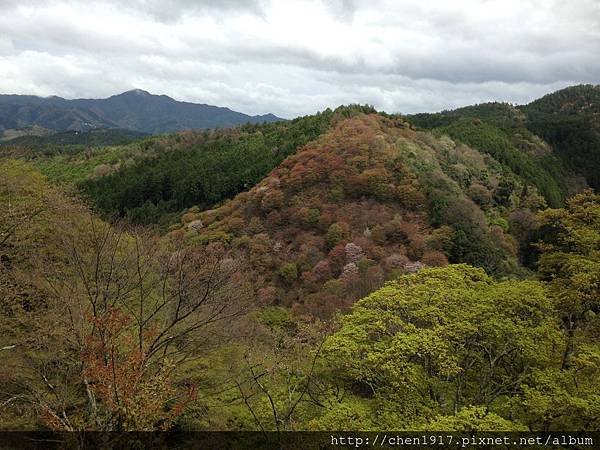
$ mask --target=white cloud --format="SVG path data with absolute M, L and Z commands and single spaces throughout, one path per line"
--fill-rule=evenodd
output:
M 93 1 L 75 0 L 2 0 L 0 22 L 0 92 L 81 97 L 102 97 L 137 87 L 183 100 L 215 104 L 253 114 L 270 112 L 289 117 L 352 102 L 367 102 L 391 112 L 432 111 L 491 99 L 523 103 L 554 89 L 581 82 L 598 84 L 600 74 L 600 3 L 595 0 L 562 1 L 558 0 L 430 0 L 369 0 L 211 1 L 171 0 Z

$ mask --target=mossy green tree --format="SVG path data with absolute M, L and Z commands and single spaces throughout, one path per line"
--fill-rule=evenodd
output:
M 577 340 L 590 341 L 586 338 L 581 339 L 594 325 L 597 320 L 596 316 L 600 311 L 600 196 L 588 190 L 569 199 L 565 209 L 550 209 L 539 214 L 539 220 L 543 224 L 540 232 L 542 237 L 539 248 L 542 253 L 539 260 L 539 271 L 543 278 L 550 281 L 553 295 L 557 304 L 563 325 L 569 337 L 563 360 L 563 366 L 567 367 L 574 352 Z
M 514 281 L 496 282 L 481 270 L 465 265 L 455 265 L 442 268 L 426 269 L 412 275 L 403 276 L 356 303 L 351 314 L 343 318 L 341 329 L 326 342 L 324 352 L 337 377 L 345 380 L 359 396 L 370 399 L 375 414 L 383 414 L 387 426 L 398 428 L 415 426 L 428 422 L 437 416 L 455 415 L 465 407 L 477 406 L 499 415 L 511 415 L 511 398 L 520 396 L 534 370 L 552 365 L 556 358 L 554 350 L 562 338 L 545 285 L 536 281 Z

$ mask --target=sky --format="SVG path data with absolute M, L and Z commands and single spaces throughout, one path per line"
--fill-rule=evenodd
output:
M 301 0 L 127 0 L 0 0 L 0 93 L 55 95 L 67 98 L 102 98 L 136 88 L 182 100 L 224 106 L 250 114 L 274 113 L 286 119 L 349 103 L 368 103 L 383 111 L 398 113 L 430 112 L 488 101 L 503 101 L 522 104 L 568 85 L 584 83 L 600 84 L 600 0 Z

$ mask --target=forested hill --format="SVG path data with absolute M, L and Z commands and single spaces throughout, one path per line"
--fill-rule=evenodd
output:
M 55 96 L 46 98 L 22 95 L 0 95 L 0 132 L 34 126 L 61 131 L 67 130 L 82 131 L 97 128 L 119 128 L 155 134 L 191 129 L 200 129 L 229 127 L 246 123 L 259 123 L 276 121 L 281 119 L 271 114 L 252 116 L 221 107 L 177 101 L 165 95 L 154 95 L 142 90 L 136 89 L 104 99 L 79 99 L 69 100 Z
M 597 190 L 600 189 L 600 86 L 582 85 L 567 88 L 545 96 L 531 103 L 520 108 L 527 116 L 527 128 L 541 137 L 551 144 L 557 154 L 566 164 L 585 176 L 588 183 Z
M 519 261 L 535 223 L 535 213 L 546 204 L 535 188 L 494 159 L 474 149 L 445 137 L 437 138 L 429 133 L 414 130 L 402 119 L 354 108 L 337 110 L 333 115 L 328 130 L 290 155 L 255 186 L 212 210 L 200 205 L 188 209 L 179 223 L 170 227 L 170 236 L 198 245 L 221 244 L 240 259 L 249 261 L 251 269 L 248 274 L 261 302 L 292 307 L 296 312 L 328 318 L 398 274 L 416 271 L 424 267 L 464 262 L 480 267 L 497 276 L 513 276 L 523 273 Z M 97 188 L 98 193 L 110 191 L 110 184 Z
M 573 175 L 583 175 L 587 183 L 596 189 L 600 188 L 600 86 L 580 85 L 570 87 L 547 95 L 526 105 L 516 106 L 505 103 L 486 103 L 433 114 L 424 113 L 407 116 L 409 121 L 422 128 L 430 130 L 437 134 L 446 134 L 491 155 L 538 187 L 552 205 L 561 205 L 565 197 L 581 188 L 581 180 Z
M 289 155 L 327 130 L 333 117 L 341 115 L 353 108 L 342 108 L 335 113 L 331 109 L 315 115 L 267 124 L 250 124 L 228 130 L 191 131 L 155 138 L 132 144 L 116 152 L 99 149 L 91 156 L 96 165 L 91 167 L 90 176 L 80 180 L 78 184 L 81 191 L 105 214 L 119 216 L 140 224 L 169 223 L 177 213 L 188 207 L 195 206 L 209 208 L 255 185 Z M 80 167 L 81 155 L 43 162 L 42 170 L 51 175 L 53 162 L 60 162 L 58 177 L 76 167 Z M 102 163 L 104 168 L 100 175 L 91 172 Z
M 42 136 L 30 135 L 23 135 L 0 143 L 0 151 L 6 152 L 9 149 L 20 148 L 24 152 L 30 151 L 30 156 L 34 156 L 41 150 L 45 150 L 46 154 L 59 153 L 70 147 L 75 146 L 96 147 L 128 144 L 146 137 L 146 133 L 136 131 L 121 129 L 94 129 L 87 131 L 65 131 Z

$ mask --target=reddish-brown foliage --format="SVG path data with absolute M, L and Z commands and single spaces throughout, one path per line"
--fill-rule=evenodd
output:
M 425 239 L 429 232 L 423 210 L 425 197 L 416 177 L 398 156 L 396 142 L 407 130 L 403 121 L 386 119 L 376 115 L 358 115 L 350 118 L 338 119 L 329 132 L 300 149 L 286 160 L 256 187 L 218 210 L 220 219 L 211 225 L 216 231 L 226 226 L 238 236 L 249 235 L 243 242 L 239 236 L 234 242 L 238 251 L 248 255 L 258 296 L 267 302 L 279 301 L 284 305 L 294 305 L 294 311 L 321 316 L 327 316 L 377 287 L 395 271 L 402 270 L 407 262 L 427 256 L 432 264 L 443 263 L 443 236 L 431 241 Z M 223 219 L 230 214 L 244 218 L 241 229 L 232 226 L 232 221 Z M 296 266 L 297 275 L 291 280 L 291 261 Z M 286 278 L 280 274 L 283 266 Z

